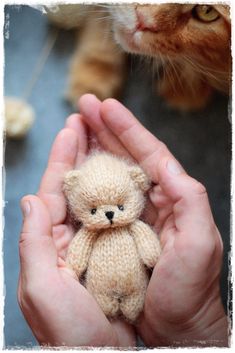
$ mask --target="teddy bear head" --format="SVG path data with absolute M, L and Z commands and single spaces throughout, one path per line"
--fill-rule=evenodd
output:
M 104 229 L 124 226 L 130 224 L 138 218 L 143 210 L 145 198 L 144 193 L 148 190 L 150 185 L 148 177 L 138 165 L 131 164 L 125 160 L 104 152 L 98 152 L 91 155 L 82 165 L 79 170 L 73 170 L 67 173 L 64 182 L 64 192 L 67 199 L 69 208 L 74 217 L 81 222 L 85 228 L 92 230 Z

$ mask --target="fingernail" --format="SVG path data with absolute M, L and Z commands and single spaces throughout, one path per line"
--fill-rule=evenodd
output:
M 31 207 L 30 202 L 28 201 L 25 201 L 21 202 L 21 207 L 23 215 L 24 218 L 28 217 L 30 215 Z
M 167 168 L 170 173 L 176 175 L 178 175 L 182 173 L 183 171 L 183 169 L 180 164 L 176 161 L 171 159 L 172 160 L 168 160 L 167 164 Z

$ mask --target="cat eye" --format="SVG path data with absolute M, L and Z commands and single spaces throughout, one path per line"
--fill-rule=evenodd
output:
M 122 205 L 118 205 L 118 209 L 122 211 L 124 210 L 124 206 Z
M 97 209 L 96 208 L 92 208 L 94 209 L 91 209 L 91 214 L 94 215 L 96 213 Z
M 212 22 L 216 20 L 220 17 L 220 15 L 216 9 L 212 6 L 208 5 L 198 5 L 194 7 L 193 12 L 193 16 L 197 19 L 204 22 Z

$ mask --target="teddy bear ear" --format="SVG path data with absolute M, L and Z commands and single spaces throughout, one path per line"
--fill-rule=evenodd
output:
M 79 182 L 79 178 L 80 172 L 79 170 L 71 170 L 66 174 L 64 179 L 63 190 L 66 196 L 68 196 L 68 195 Z
M 139 166 L 131 166 L 129 169 L 129 171 L 131 178 L 138 187 L 144 192 L 148 191 L 149 190 L 151 185 L 150 181 L 148 177 Z

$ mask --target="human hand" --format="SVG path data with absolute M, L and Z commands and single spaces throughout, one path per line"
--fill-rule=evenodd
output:
M 93 298 L 79 282 L 74 274 L 65 267 L 65 253 L 73 234 L 72 228 L 66 218 L 66 204 L 62 189 L 62 185 L 65 173 L 70 170 L 79 166 L 85 157 L 88 149 L 86 128 L 79 115 L 75 114 L 67 120 L 66 127 L 58 135 L 52 148 L 47 168 L 41 182 L 37 195 L 29 195 L 24 197 L 21 202 L 24 218 L 19 247 L 20 253 L 20 273 L 18 291 L 18 300 L 23 313 L 36 338 L 41 345 L 74 347 L 79 346 L 136 346 L 133 328 L 126 323 L 117 320 L 109 322 Z
M 131 157 L 140 164 L 155 184 L 149 195 L 149 200 L 145 217 L 152 225 L 159 235 L 162 247 L 162 253 L 158 262 L 153 271 L 146 295 L 144 310 L 137 327 L 138 332 L 147 346 L 198 346 L 203 345 L 228 346 L 228 323 L 222 305 L 219 287 L 223 248 L 222 240 L 214 221 L 211 211 L 206 191 L 203 185 L 189 176 L 163 143 L 146 130 L 130 112 L 118 102 L 112 99 L 108 99 L 102 103 L 92 95 L 84 95 L 79 102 L 80 110 L 86 122 L 93 131 L 102 147 L 107 150 L 116 154 Z

